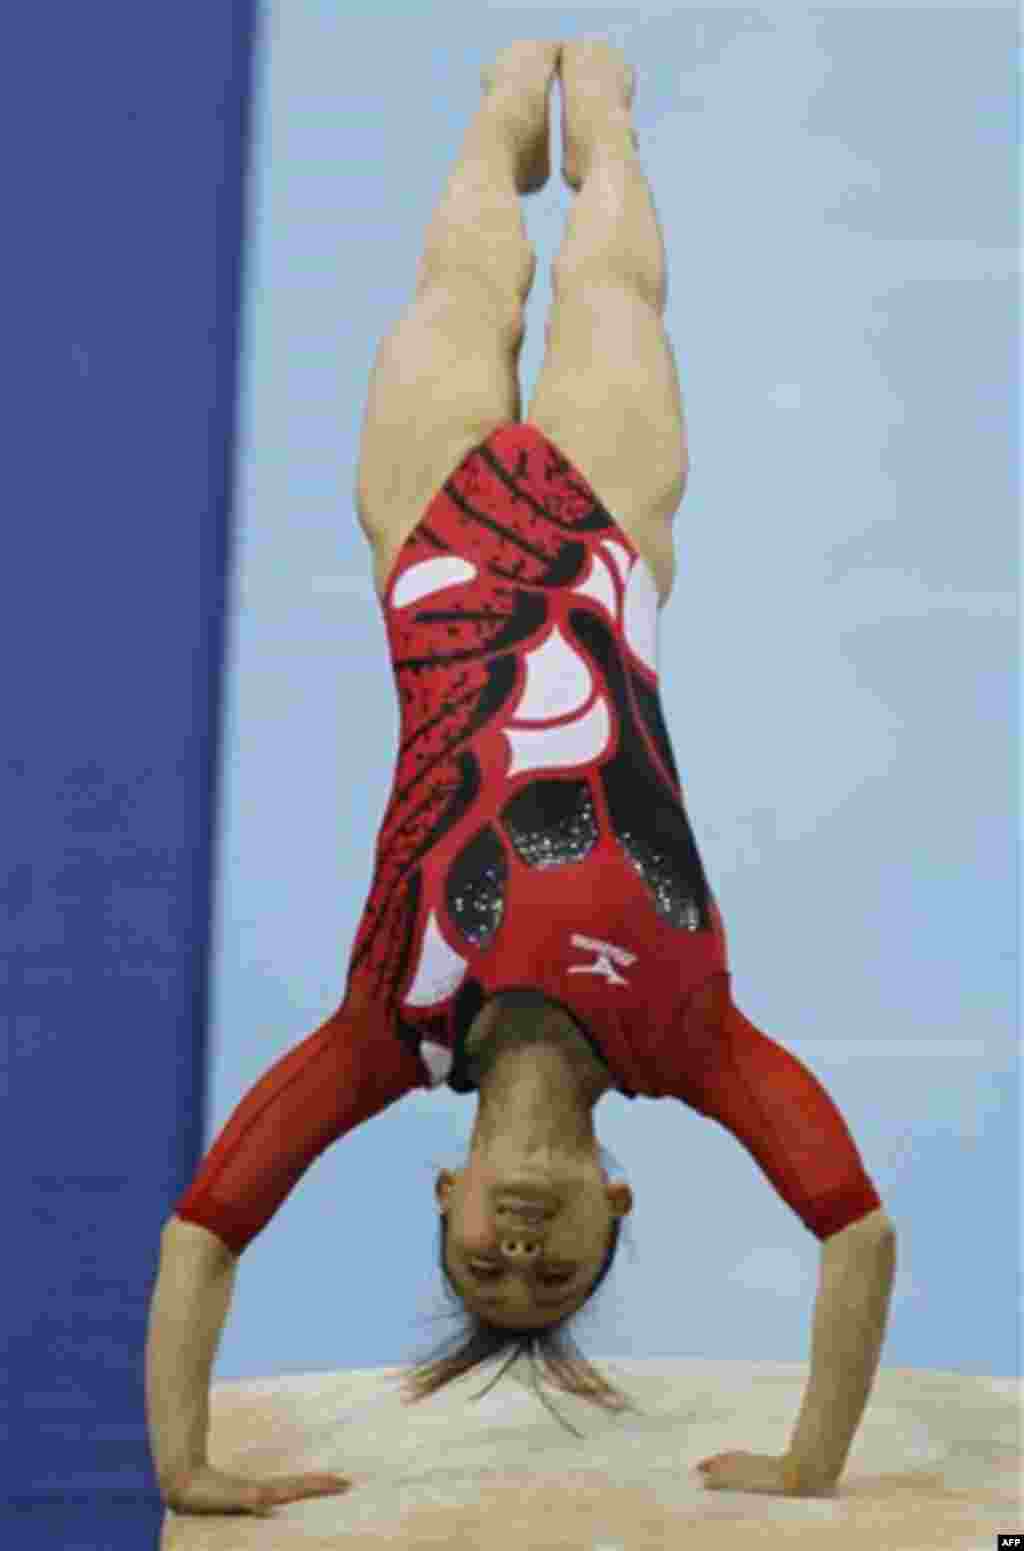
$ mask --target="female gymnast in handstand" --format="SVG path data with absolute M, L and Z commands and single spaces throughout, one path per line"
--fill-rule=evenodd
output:
M 734 1453 L 708 1463 L 706 1484 L 776 1492 L 828 1491 L 842 1467 L 877 1365 L 891 1278 L 893 1228 L 836 1105 L 808 1069 L 749 1022 L 732 1002 L 724 926 L 692 833 L 658 690 L 658 614 L 674 583 L 672 520 L 683 498 L 689 463 L 677 367 L 664 326 L 667 260 L 632 124 L 634 73 L 619 50 L 602 42 L 525 42 L 506 47 L 483 75 L 484 96 L 427 233 L 414 300 L 377 352 L 364 413 L 356 498 L 370 548 L 401 707 L 400 750 L 341 1004 L 321 1026 L 276 1063 L 239 1103 L 165 1227 L 147 1346 L 147 1402 L 154 1459 L 166 1501 L 181 1512 L 254 1511 L 350 1485 L 334 1475 L 255 1483 L 214 1470 L 207 1457 L 208 1382 L 238 1259 L 323 1150 L 412 1090 L 446 1085 L 479 1101 L 466 1166 L 435 1178 L 442 1276 L 469 1316 L 461 1350 L 413 1369 L 406 1397 L 416 1401 L 498 1353 L 539 1352 L 555 1384 L 614 1410 L 628 1404 L 581 1356 L 564 1328 L 606 1278 L 633 1195 L 627 1182 L 608 1180 L 593 1123 L 603 1093 L 673 1099 L 728 1128 L 825 1250 L 810 1387 L 791 1450 L 781 1459 Z M 517 365 L 535 262 L 518 201 L 548 181 L 548 91 L 561 80 L 565 179 L 577 195 L 554 271 L 546 356 L 527 419 L 521 420 Z M 859 1325 L 843 1305 L 851 1300 L 851 1262 L 866 1283 Z

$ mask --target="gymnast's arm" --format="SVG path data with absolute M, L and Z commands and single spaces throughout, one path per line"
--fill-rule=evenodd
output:
M 815 1492 L 832 1489 L 842 1472 L 874 1380 L 886 1328 L 895 1263 L 895 1231 L 840 1112 L 823 1085 L 798 1059 L 752 1025 L 730 1001 L 716 1030 L 708 1028 L 706 1038 L 681 1042 L 691 1069 L 678 1082 L 676 1094 L 725 1127 L 751 1153 L 776 1190 L 822 1245 L 821 1275 L 815 1308 L 809 1384 L 784 1464 L 792 1490 Z
M 163 1229 L 158 1273 L 150 1306 L 145 1361 L 146 1409 L 151 1453 L 161 1492 L 169 1502 L 180 1480 L 206 1461 L 209 1423 L 209 1389 L 213 1363 L 233 1293 L 237 1258 L 211 1231 L 174 1218 Z
M 713 1027 L 689 1026 L 677 1046 L 684 1066 L 671 1086 L 671 1093 L 725 1128 L 751 1154 L 774 1189 L 821 1243 L 881 1208 L 882 1202 L 840 1111 L 823 1084 L 792 1053 L 768 1037 L 741 1013 L 729 996 Z
M 174 1483 L 206 1461 L 209 1420 L 209 1390 L 213 1364 L 233 1293 L 238 1257 L 276 1212 L 306 1170 L 331 1143 L 423 1081 L 419 1063 L 413 1053 L 382 1029 L 375 1004 L 351 996 L 321 1027 L 272 1066 L 238 1104 L 162 1232 L 159 1268 L 150 1308 L 145 1361 L 147 1414 L 154 1467 L 165 1496 L 173 1495 Z

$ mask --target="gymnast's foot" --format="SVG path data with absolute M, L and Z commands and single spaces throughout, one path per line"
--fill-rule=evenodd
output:
M 516 188 L 521 195 L 535 193 L 546 184 L 550 175 L 549 130 L 549 91 L 559 63 L 560 43 L 526 39 L 512 44 L 500 51 L 492 63 L 480 73 L 484 92 L 507 115 L 516 150 Z
M 562 98 L 563 177 L 571 188 L 578 191 L 587 175 L 597 144 L 629 146 L 635 152 L 638 144 L 632 125 L 632 105 L 636 87 L 636 74 L 621 49 L 599 40 L 565 42 L 561 48 L 559 64 Z

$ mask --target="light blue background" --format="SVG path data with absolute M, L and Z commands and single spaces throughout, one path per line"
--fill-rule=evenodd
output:
M 410 299 L 424 230 L 476 102 L 480 67 L 515 37 L 601 35 L 624 47 L 639 76 L 635 116 L 671 259 L 668 324 L 679 361 L 693 458 L 690 488 L 675 525 L 679 577 L 660 626 L 661 689 L 692 823 L 728 927 L 738 1006 L 816 1072 L 839 1104 L 900 1234 L 899 1268 L 883 1365 L 1017 1374 L 1020 1150 L 1017 1035 L 1018 235 L 1013 179 L 1018 149 L 1014 10 L 643 10 L 447 7 L 437 23 L 420 7 L 355 15 L 338 5 L 294 0 L 268 7 L 258 70 L 243 327 L 244 357 L 216 898 L 207 1146 L 250 1085 L 338 1005 L 392 774 L 399 718 L 383 626 L 351 497 L 368 373 L 380 340 Z M 449 1333 L 436 1258 L 435 1170 L 461 1162 L 477 1103 L 446 1091 L 411 1095 L 327 1151 L 245 1255 L 215 1377 L 406 1363 Z M 607 1096 L 596 1125 L 635 1190 L 635 1207 L 609 1283 L 573 1329 L 586 1355 L 806 1361 L 820 1248 L 728 1133 L 677 1103 Z M 522 361 L 525 413 L 540 366 L 553 260 L 571 197 L 560 178 L 560 98 L 555 90 L 552 183 L 525 206 L 539 262 Z

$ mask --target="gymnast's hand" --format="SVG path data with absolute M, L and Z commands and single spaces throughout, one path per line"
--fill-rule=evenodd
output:
M 224 1514 L 239 1513 L 267 1517 L 275 1507 L 307 1498 L 343 1494 L 351 1488 L 351 1482 L 344 1477 L 327 1474 L 312 1474 L 272 1478 L 261 1481 L 230 1475 L 203 1463 L 162 1490 L 166 1505 L 178 1514 Z

